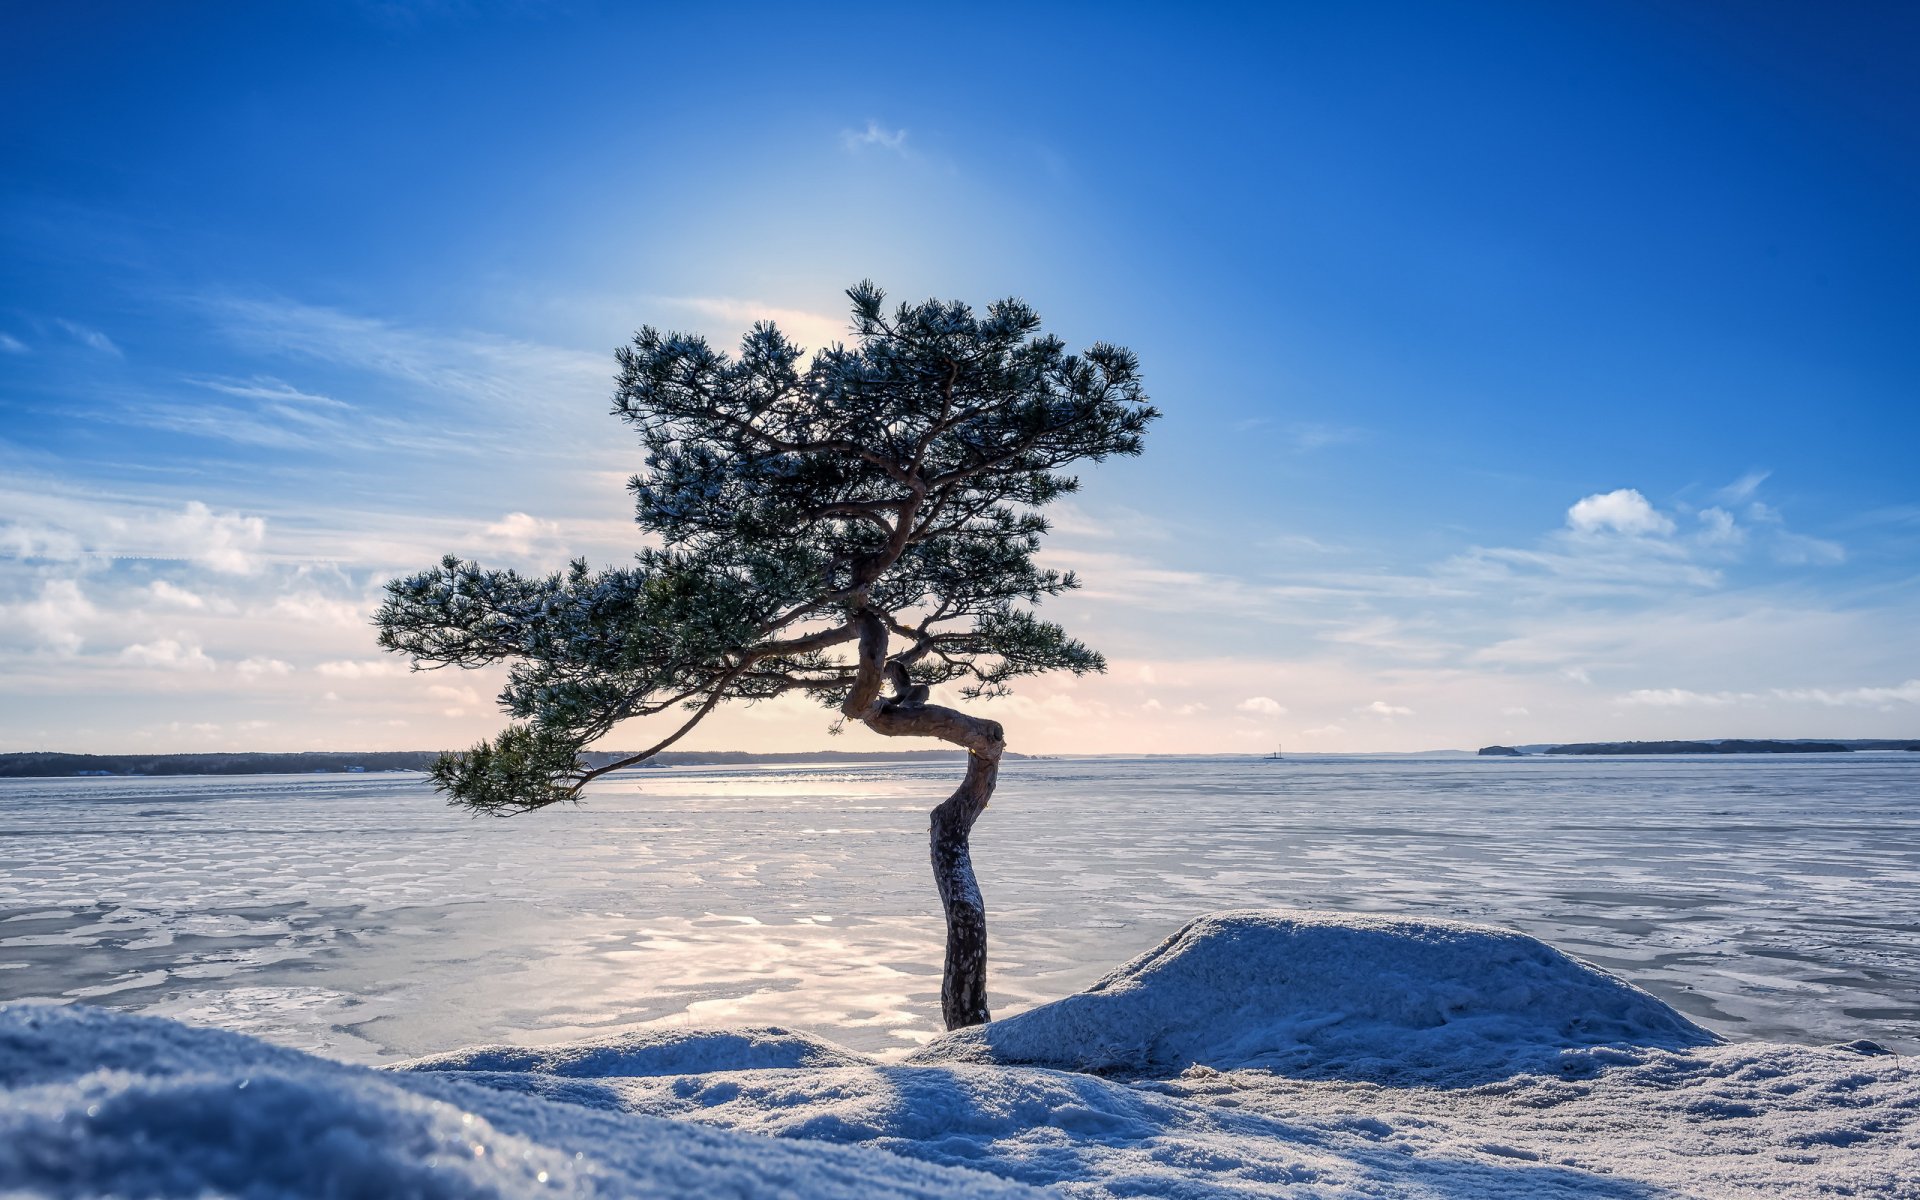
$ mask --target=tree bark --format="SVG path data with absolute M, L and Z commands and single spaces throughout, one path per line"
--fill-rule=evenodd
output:
M 908 682 L 904 669 L 886 660 L 887 632 L 879 619 L 869 612 L 854 617 L 860 631 L 860 673 L 843 706 L 843 712 L 884 736 L 930 736 L 968 749 L 967 772 L 958 790 L 930 813 L 930 847 L 932 866 L 947 925 L 947 945 L 942 984 L 942 1015 L 948 1030 L 986 1023 L 990 1018 L 986 995 L 987 937 L 984 901 L 970 860 L 970 829 L 990 802 L 1005 744 L 1002 725 L 943 706 L 883 699 L 879 692 L 887 677 L 902 691 Z
M 987 806 L 997 777 L 998 755 L 991 757 L 969 751 L 966 776 L 958 791 L 931 812 L 930 846 L 933 871 L 946 918 L 947 942 L 941 997 L 943 1019 L 948 1030 L 986 1023 L 991 1019 L 986 996 L 987 943 L 985 906 L 970 859 L 969 837 L 973 823 Z

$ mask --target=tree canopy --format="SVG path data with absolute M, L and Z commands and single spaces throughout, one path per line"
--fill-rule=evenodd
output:
M 1103 658 L 1033 609 L 1078 581 L 1034 562 L 1047 522 L 1038 509 L 1077 488 L 1074 464 L 1137 453 L 1152 419 L 1133 353 L 1104 343 L 1072 354 L 1023 301 L 1002 299 L 979 314 L 962 302 L 887 305 L 881 290 L 866 282 L 851 289 L 851 338 L 809 355 L 770 323 L 756 324 L 731 356 L 697 336 L 642 329 L 619 351 L 614 413 L 635 429 L 647 457 L 630 484 L 639 530 L 654 536 L 631 564 L 595 571 L 583 559 L 552 575 L 529 576 L 448 556 L 435 567 L 391 582 L 376 620 L 381 644 L 426 668 L 510 664 L 499 704 L 513 721 L 496 737 L 437 761 L 432 776 L 453 802 L 484 812 L 520 812 L 575 798 L 586 781 L 664 749 L 721 704 L 800 692 L 883 733 L 934 735 L 976 751 L 986 738 L 977 720 L 926 703 L 930 689 L 953 684 L 964 698 L 1001 696 L 1019 676 L 1104 670 Z M 580 753 L 625 720 L 674 713 L 680 718 L 654 747 L 614 763 L 590 768 Z

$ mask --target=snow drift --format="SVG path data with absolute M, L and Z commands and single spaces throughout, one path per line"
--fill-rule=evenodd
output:
M 1458 922 L 1271 909 L 1221 912 L 1193 921 L 1160 946 L 1121 967 L 1083 992 L 993 1023 L 944 1035 L 908 1061 L 1025 1064 L 1118 1074 L 1170 1074 L 1198 1064 L 1218 1069 L 1258 1068 L 1298 1076 L 1465 1085 L 1550 1066 L 1564 1050 L 1611 1044 L 1673 1049 L 1711 1044 L 1719 1040 L 1646 992 L 1522 934 Z
M 874 1060 L 819 1038 L 776 1026 L 722 1030 L 641 1030 L 609 1038 L 549 1047 L 482 1045 L 394 1064 L 386 1069 L 407 1072 L 477 1072 L 532 1073 L 568 1078 L 675 1076 L 727 1070 L 821 1068 L 870 1064 Z
M 234 1034 L 90 1008 L 19 1004 L 0 1007 L 0 1196 L 486 1197 L 556 1196 L 763 1197 L 971 1196 L 1024 1197 L 1038 1193 L 988 1175 L 910 1162 L 877 1150 L 781 1141 L 644 1116 L 592 1111 L 487 1089 L 444 1076 L 411 1076 L 334 1063 Z

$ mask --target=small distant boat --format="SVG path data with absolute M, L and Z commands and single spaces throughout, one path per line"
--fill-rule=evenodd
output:
M 1267 757 L 1267 761 L 1285 761 L 1282 754 L 1283 745 L 1277 744 L 1275 752 Z

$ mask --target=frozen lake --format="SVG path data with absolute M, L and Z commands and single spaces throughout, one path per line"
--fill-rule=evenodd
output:
M 787 1024 L 875 1053 L 904 1052 L 934 1033 L 942 933 L 925 855 L 926 810 L 953 788 L 959 764 L 656 769 L 617 776 L 578 807 L 495 821 L 449 811 L 417 776 L 225 777 L 0 781 L 0 997 L 78 1000 L 226 1027 L 340 1058 L 380 1062 L 486 1041 L 545 1043 L 655 1024 Z M 1204 911 L 1274 904 L 1457 917 L 1520 929 L 1624 976 L 1730 1037 L 1821 1043 L 1867 1037 L 1910 1053 L 1920 1045 L 1920 753 L 1578 760 L 1373 757 L 1020 760 L 1009 763 L 973 843 L 991 918 L 993 1009 L 1001 1016 L 1079 989 Z

